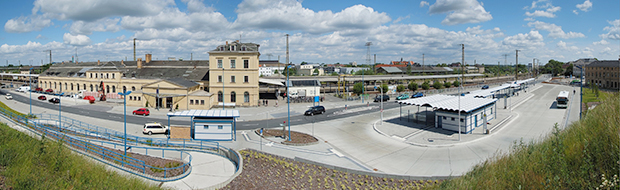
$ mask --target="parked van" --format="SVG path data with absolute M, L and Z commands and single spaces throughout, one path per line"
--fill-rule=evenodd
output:
M 18 92 L 26 92 L 30 90 L 30 86 L 22 86 L 17 89 L 15 90 Z

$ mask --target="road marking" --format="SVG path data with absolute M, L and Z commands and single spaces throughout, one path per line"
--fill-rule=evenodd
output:
M 245 124 L 242 126 L 257 126 L 260 124 L 256 123 L 254 124 Z
M 270 147 L 274 145 L 274 144 L 275 143 L 271 142 L 266 144 L 265 145 Z
M 392 137 L 393 138 L 401 141 L 405 141 L 407 139 L 394 135 L 390 137 Z
M 344 157 L 344 155 L 338 151 L 334 149 L 329 149 L 329 151 L 335 154 L 339 157 Z

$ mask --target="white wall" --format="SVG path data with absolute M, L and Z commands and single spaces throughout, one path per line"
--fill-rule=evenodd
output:
M 232 123 L 228 123 L 222 122 L 223 123 L 205 122 L 195 122 L 194 125 L 194 139 L 211 140 L 231 140 L 232 138 Z
M 469 133 L 476 127 L 482 127 L 484 123 L 483 115 L 486 114 L 487 116 L 487 122 L 491 121 L 491 120 L 495 119 L 496 111 L 495 103 L 486 106 L 480 109 L 474 111 L 468 114 L 461 114 L 461 118 L 464 120 L 461 124 L 461 132 L 465 133 Z M 442 128 L 447 130 L 458 131 L 458 113 L 453 112 L 436 111 L 436 125 L 438 128 L 438 120 L 441 119 L 442 124 Z M 477 125 L 476 122 L 476 115 L 477 117 Z M 454 118 L 454 121 L 451 120 Z

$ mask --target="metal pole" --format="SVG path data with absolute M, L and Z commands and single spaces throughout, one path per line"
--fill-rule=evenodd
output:
M 461 93 L 461 89 L 463 85 L 464 69 L 463 70 L 464 60 L 464 44 L 461 44 L 462 48 L 462 63 L 461 61 L 462 69 L 461 68 L 462 75 L 461 80 L 461 84 L 459 88 L 458 97 L 458 116 L 459 120 L 458 123 L 459 123 L 458 128 L 458 132 L 459 134 L 458 139 L 460 142 L 461 138 L 461 112 L 460 108 L 461 104 L 460 105 Z
M 130 92 L 132 91 L 124 91 L 123 93 L 119 92 L 118 94 L 123 96 L 124 98 L 124 152 L 125 158 L 127 155 L 127 138 L 126 123 L 127 125 L 126 118 L 126 96 L 132 93 Z M 168 126 L 170 126 L 170 121 L 168 121 Z
M 288 40 L 289 34 L 286 34 L 286 58 L 287 64 L 286 62 L 287 78 L 286 86 L 287 92 L 286 91 L 287 97 L 287 114 L 289 134 L 288 137 L 288 141 L 291 141 L 290 121 L 290 96 L 289 87 L 290 83 L 289 78 L 290 73 L 289 56 L 289 44 Z
M 383 92 L 383 88 L 382 84 L 383 84 L 381 80 L 381 88 L 380 86 L 381 92 L 381 99 L 380 97 L 381 102 L 381 106 L 380 111 L 381 109 L 380 113 L 381 111 L 381 126 L 383 122 L 383 99 L 384 97 Z
M 58 132 L 61 132 L 62 125 L 61 114 L 61 103 L 60 99 L 63 94 L 64 96 L 64 93 L 60 93 L 59 96 L 59 127 L 58 125 L 59 129 Z M 60 89 L 62 89 L 61 87 Z
M 31 64 L 31 68 L 29 70 L 29 76 L 30 74 L 29 82 L 30 90 L 29 94 L 30 98 L 30 115 L 28 116 L 32 115 L 32 72 L 31 72 L 34 67 Z
M 224 82 L 225 84 L 224 80 L 225 82 L 224 70 L 224 66 L 222 62 L 222 110 L 225 110 L 225 87 Z

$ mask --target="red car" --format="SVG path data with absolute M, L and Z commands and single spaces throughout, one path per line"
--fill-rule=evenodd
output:
M 43 89 L 39 87 L 35 89 L 35 91 L 40 92 L 44 91 L 43 90 Z
M 40 100 L 46 100 L 46 96 L 42 95 L 37 98 Z
M 147 116 L 150 115 L 150 111 L 146 108 L 140 108 L 138 109 L 133 111 L 133 114 L 136 115 L 143 115 Z
M 47 93 L 51 93 L 49 94 L 53 93 L 53 90 L 52 89 L 48 89 L 44 91 Z

